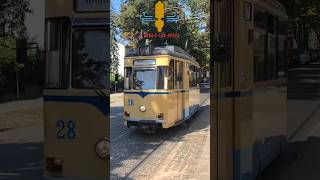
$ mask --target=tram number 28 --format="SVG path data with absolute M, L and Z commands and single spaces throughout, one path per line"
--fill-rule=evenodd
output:
M 67 121 L 59 120 L 56 122 L 57 128 L 56 135 L 57 139 L 65 139 L 74 140 L 76 137 L 76 123 L 75 125 L 74 121 Z

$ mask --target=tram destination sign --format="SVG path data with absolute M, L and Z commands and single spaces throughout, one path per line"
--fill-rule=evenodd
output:
M 104 12 L 108 11 L 109 7 L 110 0 L 74 0 L 75 3 L 74 4 L 75 8 L 74 6 L 76 12 Z

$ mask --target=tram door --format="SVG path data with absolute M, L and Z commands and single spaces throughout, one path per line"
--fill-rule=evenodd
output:
M 232 45 L 233 45 L 233 0 L 215 0 L 213 6 L 214 10 L 213 15 L 214 35 L 214 39 L 213 43 L 214 51 L 213 78 L 214 76 L 213 89 L 213 93 L 214 111 L 212 123 L 213 135 L 212 137 L 214 141 L 211 151 L 213 151 L 212 167 L 214 174 L 212 174 L 213 179 L 234 179 L 234 105 L 234 74 L 233 70 L 234 68 L 233 49 Z

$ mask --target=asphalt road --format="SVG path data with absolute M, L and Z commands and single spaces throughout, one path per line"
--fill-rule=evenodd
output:
M 302 65 L 298 67 L 292 68 L 288 70 L 288 99 L 291 100 L 320 100 L 320 63 L 318 64 L 314 64 Z

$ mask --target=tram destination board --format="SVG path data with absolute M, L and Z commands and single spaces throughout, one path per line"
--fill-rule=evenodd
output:
M 109 11 L 109 0 L 74 0 L 74 7 L 75 11 L 80 13 L 83 12 L 105 12 Z

